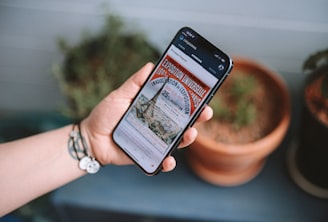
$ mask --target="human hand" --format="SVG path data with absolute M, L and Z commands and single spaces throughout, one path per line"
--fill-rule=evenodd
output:
M 85 120 L 83 120 L 81 124 L 82 132 L 91 150 L 92 155 L 103 165 L 109 164 L 122 165 L 131 164 L 132 160 L 119 148 L 115 144 L 112 139 L 112 133 L 115 127 L 131 103 L 133 99 L 149 75 L 152 70 L 154 65 L 150 63 L 148 63 L 138 71 L 117 89 L 112 92 L 99 103 Z M 197 138 L 197 130 L 192 127 L 187 129 L 179 146 L 181 148 L 189 145 Z M 171 156 L 168 156 L 163 162 L 162 168 L 164 172 L 170 171 L 174 169 L 176 165 L 175 159 Z M 208 120 L 212 117 L 213 113 L 212 109 L 207 105 L 199 117 L 197 121 L 204 121 Z

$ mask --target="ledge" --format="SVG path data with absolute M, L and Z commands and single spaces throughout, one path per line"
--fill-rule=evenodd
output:
M 134 166 L 117 167 L 109 166 L 102 169 L 98 174 L 86 176 L 56 191 L 53 196 L 52 201 L 62 217 L 74 221 L 85 221 L 82 212 L 86 210 L 88 214 L 88 219 L 95 218 L 99 221 L 105 221 L 114 216 L 128 220 L 132 215 L 135 221 L 141 221 L 145 218 L 149 218 L 169 221 L 190 221 L 299 221 L 328 221 L 327 211 L 328 207 L 328 201 L 313 197 L 300 190 L 291 180 L 286 167 L 286 154 L 288 143 L 284 142 L 279 149 L 269 157 L 261 173 L 254 179 L 246 184 L 235 187 L 220 187 L 208 184 L 194 175 L 183 158 L 183 151 L 178 153 L 178 165 L 175 171 L 171 173 L 163 173 L 154 177 L 147 177 Z

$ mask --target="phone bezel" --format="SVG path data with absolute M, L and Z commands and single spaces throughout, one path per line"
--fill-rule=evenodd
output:
M 214 95 L 218 90 L 223 82 L 231 71 L 233 66 L 233 62 L 230 56 L 229 56 L 198 33 L 189 27 L 183 27 L 177 32 L 164 51 L 154 67 L 138 92 L 133 99 L 130 105 L 115 127 L 112 134 L 112 139 L 117 146 L 142 170 L 145 174 L 150 176 L 158 174 L 162 168 L 162 164 L 165 158 L 172 154 L 177 148 L 181 141 L 186 130 L 193 125 L 205 107 L 210 101 Z M 135 101 L 139 96 L 142 90 L 150 79 L 160 64 L 163 59 L 166 55 L 169 49 L 176 39 L 180 36 L 182 32 L 188 32 L 195 34 L 199 40 L 205 43 L 207 45 L 202 45 L 203 48 L 209 48 L 218 51 L 222 56 L 223 54 L 228 61 L 227 64 L 230 64 L 225 68 L 225 72 L 221 78 L 213 87 L 209 92 L 207 96 L 198 107 L 187 125 L 185 127 L 180 133 L 175 141 L 171 146 L 170 149 L 164 157 L 163 157 L 155 170 L 151 172 L 146 171 L 146 169 L 142 166 L 123 148 L 119 145 L 117 141 L 115 141 L 114 135 L 117 128 L 130 110 Z

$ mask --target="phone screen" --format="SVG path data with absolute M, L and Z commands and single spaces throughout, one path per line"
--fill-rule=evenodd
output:
M 116 127 L 113 133 L 113 140 L 146 174 L 152 175 L 158 172 L 161 168 L 162 161 L 177 147 L 182 138 L 184 132 L 196 119 L 204 107 L 209 101 L 232 68 L 232 61 L 229 56 L 213 45 L 193 30 L 189 28 L 185 27 L 178 32 L 170 44 L 130 106 Z

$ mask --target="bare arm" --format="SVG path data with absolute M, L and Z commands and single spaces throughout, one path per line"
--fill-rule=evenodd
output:
M 68 146 L 68 141 L 73 128 L 71 124 L 62 128 L 8 143 L 0 144 L 0 217 L 5 214 L 34 199 L 71 181 L 87 173 L 78 167 L 78 160 L 71 155 Z M 153 66 L 152 64 L 147 64 L 122 85 L 121 87 L 111 93 L 96 106 L 88 117 L 81 122 L 81 130 L 86 140 L 91 155 L 104 165 L 108 164 L 123 165 L 133 163 L 113 142 L 111 138 L 111 134 L 115 126 L 148 76 Z M 179 147 L 185 147 L 195 140 L 197 133 L 196 129 L 191 128 L 186 131 Z M 175 159 L 170 156 L 163 161 L 163 171 L 170 171 L 174 169 L 176 164 Z M 204 121 L 212 117 L 212 110 L 207 106 L 197 120 Z
M 65 184 L 81 176 L 86 173 L 77 167 L 77 161 L 70 156 L 68 150 L 67 143 L 72 126 L 67 126 L 57 130 L 45 133 L 8 143 L 0 144 L 0 191 L 1 195 L 0 202 L 0 216 L 5 214 L 39 196 Z

